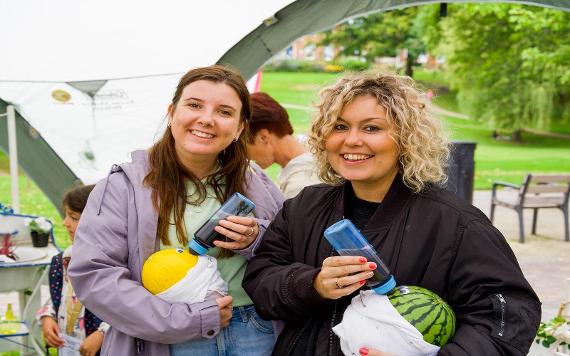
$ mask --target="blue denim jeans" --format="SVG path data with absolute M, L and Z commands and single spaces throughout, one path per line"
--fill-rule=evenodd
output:
M 180 344 L 176 344 L 170 345 L 171 356 L 266 356 L 271 354 L 275 341 L 275 337 L 272 322 L 261 319 L 255 310 L 252 304 L 248 306 L 234 307 L 232 317 L 228 326 L 222 329 L 216 338 L 195 340 Z

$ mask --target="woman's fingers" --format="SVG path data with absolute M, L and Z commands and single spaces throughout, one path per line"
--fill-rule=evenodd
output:
M 357 282 L 346 286 L 339 283 L 338 282 L 338 287 L 336 281 L 334 281 L 329 292 L 331 296 L 331 299 L 338 299 L 344 296 L 350 295 L 360 288 L 365 284 L 365 280 L 361 280 Z
M 327 258 L 323 262 L 323 267 L 335 267 L 349 265 L 362 265 L 367 262 L 367 258 L 360 256 L 332 256 Z
M 384 352 L 371 348 L 363 347 L 359 349 L 360 356 L 396 356 L 395 354 Z
M 251 226 L 255 224 L 256 222 L 253 218 L 249 217 L 235 216 L 228 216 L 225 220 L 238 224 L 245 226 Z
M 365 271 L 371 271 L 375 270 L 377 266 L 374 262 L 366 262 L 366 259 L 363 257 L 353 256 L 336 256 L 334 257 L 330 257 L 324 260 L 322 270 L 324 277 L 342 277 L 354 274 Z M 340 259 L 335 259 L 337 257 Z
M 226 327 L 229 323 L 231 319 L 232 315 L 232 304 L 233 298 L 230 296 L 226 296 L 221 298 L 216 299 L 217 304 L 218 304 L 220 311 L 220 321 L 221 327 Z
M 341 286 L 341 287 L 351 285 L 356 283 L 365 284 L 360 282 L 370 278 L 374 275 L 372 271 L 365 271 L 352 275 L 347 275 L 349 276 L 331 278 L 331 279 L 337 288 L 337 284 Z
M 324 298 L 333 299 L 337 299 L 351 294 L 360 288 L 365 284 L 365 280 L 373 276 L 373 271 L 377 267 L 375 263 L 371 262 L 367 262 L 366 258 L 359 256 L 334 256 L 324 259 L 321 270 L 315 279 L 314 286 L 318 293 Z
M 249 246 L 256 238 L 259 232 L 259 227 L 256 221 L 252 218 L 235 216 L 230 216 L 225 219 L 219 221 L 219 225 L 215 227 L 216 231 L 230 239 L 232 241 L 214 241 L 214 244 L 218 247 L 235 250 L 238 249 L 243 249 Z

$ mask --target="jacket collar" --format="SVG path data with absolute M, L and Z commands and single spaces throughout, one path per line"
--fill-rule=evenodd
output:
M 389 226 L 396 216 L 402 212 L 404 208 L 408 203 L 413 193 L 404 183 L 401 175 L 399 173 L 392 183 L 384 199 L 369 220 L 363 230 L 370 231 L 380 230 Z M 337 198 L 336 205 L 336 214 L 334 215 L 344 216 L 345 206 L 345 199 L 348 189 L 353 189 L 349 180 L 343 184 L 341 192 Z

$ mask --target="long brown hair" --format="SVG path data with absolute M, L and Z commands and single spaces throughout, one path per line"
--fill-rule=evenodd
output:
M 157 234 L 163 244 L 169 245 L 168 231 L 172 214 L 176 228 L 177 240 L 186 247 L 188 240 L 184 223 L 184 213 L 187 204 L 198 205 L 206 199 L 206 185 L 180 162 L 175 151 L 175 141 L 170 128 L 167 127 L 161 139 L 152 146 L 149 151 L 149 172 L 144 180 L 144 184 L 152 189 L 152 203 L 158 214 L 158 221 Z M 239 73 L 227 67 L 219 65 L 192 69 L 181 78 L 172 100 L 172 113 L 180 99 L 184 88 L 195 81 L 204 80 L 226 84 L 235 90 L 242 104 L 240 116 L 240 122 L 245 127 L 237 141 L 233 142 L 220 153 L 217 158 L 221 168 L 206 178 L 206 184 L 213 187 L 218 201 L 223 202 L 234 192 L 244 193 L 246 181 L 245 175 L 249 165 L 246 152 L 246 140 L 251 112 L 249 93 L 243 78 Z M 187 196 L 187 183 L 195 185 L 197 194 L 193 196 Z M 230 256 L 230 251 L 222 251 L 219 257 Z

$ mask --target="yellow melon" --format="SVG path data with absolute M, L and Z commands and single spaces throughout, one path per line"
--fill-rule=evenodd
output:
M 165 291 L 185 277 L 188 271 L 196 265 L 198 257 L 181 248 L 174 249 L 164 249 L 153 254 L 145 261 L 142 270 L 142 283 L 145 288 L 155 295 Z

